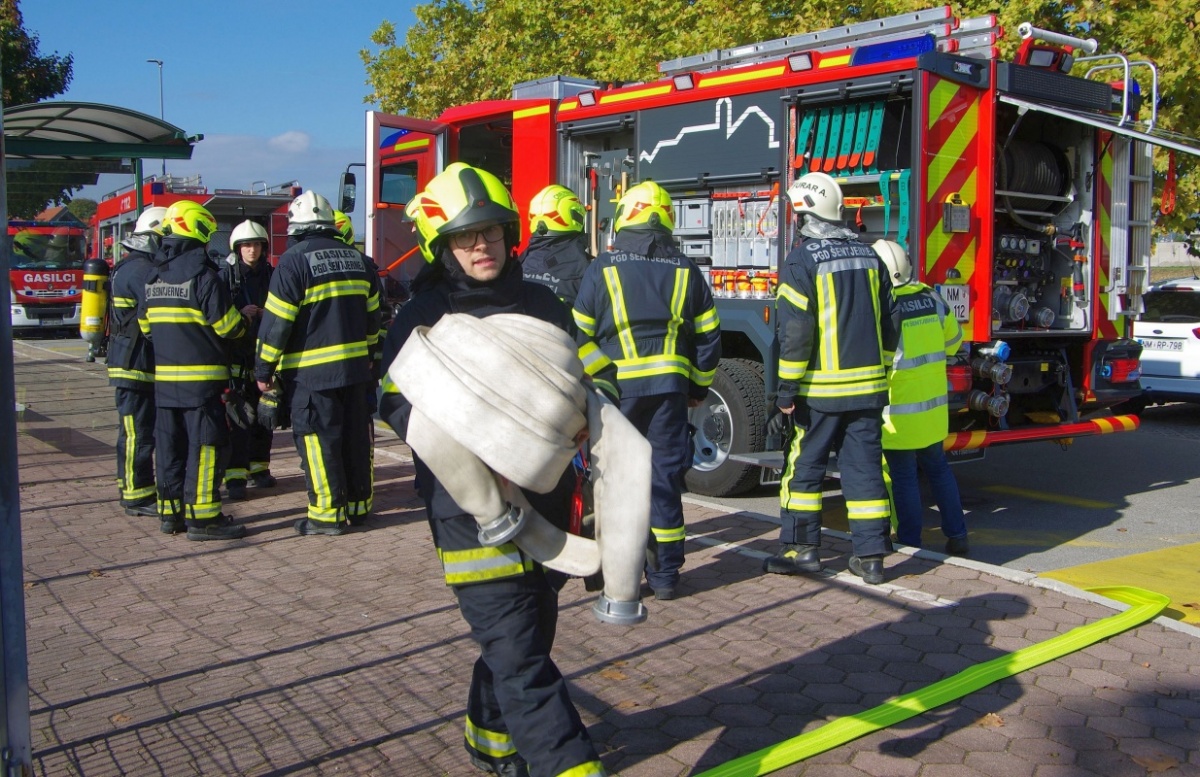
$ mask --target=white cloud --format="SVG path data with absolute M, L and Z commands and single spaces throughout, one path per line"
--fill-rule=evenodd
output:
M 267 141 L 267 145 L 272 149 L 286 153 L 299 154 L 307 151 L 311 143 L 310 135 L 301 131 L 291 130 L 271 138 Z

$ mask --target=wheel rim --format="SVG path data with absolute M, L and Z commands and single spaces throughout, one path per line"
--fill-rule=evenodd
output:
M 723 397 L 711 388 L 703 404 L 690 411 L 690 422 L 695 429 L 693 444 L 693 470 L 706 472 L 716 470 L 725 463 L 729 456 L 734 427 L 728 407 Z

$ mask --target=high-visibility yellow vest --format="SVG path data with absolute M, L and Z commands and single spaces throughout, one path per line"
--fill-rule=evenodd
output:
M 963 339 L 961 326 L 951 313 L 946 303 L 929 287 L 921 283 L 912 283 L 895 289 L 895 303 L 893 315 L 899 335 L 897 350 L 891 354 L 891 368 L 888 373 L 889 405 L 884 411 L 883 448 L 895 450 L 917 450 L 943 440 L 948 435 L 948 407 L 946 357 L 956 352 Z

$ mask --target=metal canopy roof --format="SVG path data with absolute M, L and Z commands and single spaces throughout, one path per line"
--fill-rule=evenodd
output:
M 43 102 L 5 108 L 3 114 L 5 156 L 12 158 L 106 160 L 128 158 L 191 159 L 193 143 L 203 139 L 202 135 L 188 137 L 182 129 L 146 114 L 109 105 L 75 102 Z

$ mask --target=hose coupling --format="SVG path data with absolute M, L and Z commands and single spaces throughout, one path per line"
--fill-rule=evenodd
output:
M 618 625 L 634 625 L 645 621 L 647 617 L 647 611 L 640 600 L 628 601 L 617 601 L 609 598 L 602 593 L 591 610 L 600 622 Z
M 501 545 L 511 540 L 523 530 L 527 518 L 520 508 L 510 504 L 506 512 L 486 523 L 480 523 L 478 538 L 481 544 L 486 547 L 493 547 Z

